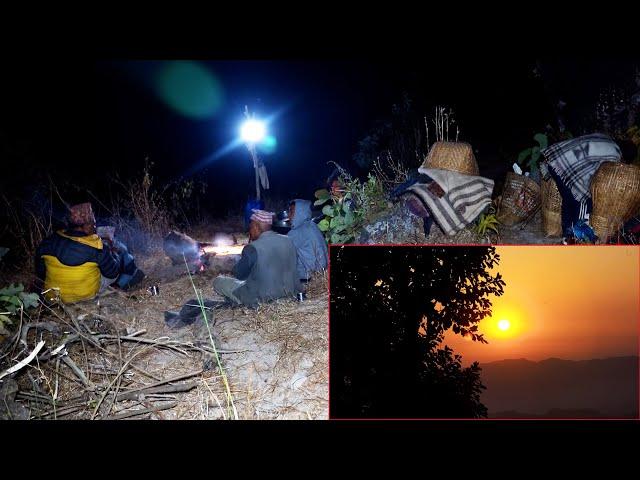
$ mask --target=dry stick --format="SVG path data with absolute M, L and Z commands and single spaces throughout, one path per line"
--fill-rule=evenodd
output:
M 111 412 L 114 406 L 118 399 L 118 393 L 120 389 L 122 376 L 119 376 L 115 391 L 114 397 L 109 408 L 107 411 L 106 415 L 108 416 Z M 118 337 L 118 358 L 119 356 L 120 365 L 122 365 L 122 344 Z
M 20 342 L 25 345 L 27 345 L 27 338 L 29 330 L 33 328 L 37 330 L 38 329 L 43 329 L 53 333 L 59 331 L 59 326 L 52 322 L 37 322 L 35 323 L 24 323 L 24 324 L 20 332 Z
M 190 343 L 173 341 L 175 340 L 170 340 L 166 343 L 151 339 L 128 336 L 118 337 L 124 341 L 129 341 L 147 344 L 149 344 L 160 347 L 165 347 L 178 352 L 184 355 L 188 355 L 185 351 L 178 348 L 179 346 L 198 351 L 205 351 L 213 354 L 213 350 L 205 347 L 198 347 Z M 223 350 L 215 349 L 219 353 L 241 353 L 247 351 L 247 349 L 239 350 Z M 101 339 L 114 339 L 119 338 L 113 335 L 104 334 L 102 335 L 97 335 L 96 338 Z M 164 339 L 169 337 L 160 337 Z
M 146 397 L 152 394 L 161 394 L 180 393 L 189 391 L 197 387 L 197 381 L 192 381 L 176 385 L 165 385 L 154 387 L 139 389 L 118 394 L 115 396 L 116 401 L 120 401 L 137 399 L 140 395 Z
M 60 349 L 64 345 L 72 343 L 80 339 L 84 335 L 80 330 L 77 334 L 72 334 L 65 338 L 61 344 L 56 350 Z M 136 370 L 148 377 L 158 381 L 159 379 L 155 376 L 147 372 L 143 369 L 133 364 L 132 363 L 131 367 Z M 111 356 L 114 357 L 117 355 L 102 347 L 99 343 L 99 338 L 97 343 L 93 343 L 98 349 Z M 61 317 L 53 310 L 47 305 L 43 303 L 46 308 L 59 319 L 64 322 L 67 326 L 71 327 L 65 319 Z M 145 330 L 135 333 L 126 338 L 127 340 L 134 337 L 134 336 L 139 334 Z
M 52 351 L 59 350 L 70 344 L 75 342 L 79 340 L 82 334 L 71 334 L 65 338 L 57 348 Z M 149 373 L 143 369 L 133 364 L 132 363 L 131 367 L 136 370 L 148 377 L 156 381 L 161 380 L 157 377 Z M 98 348 L 103 352 L 115 358 L 117 355 L 113 353 L 99 345 Z M 46 354 L 42 356 L 48 360 L 50 354 Z M 135 335 L 139 334 L 139 332 L 132 334 Z M 131 338 L 134 336 L 130 336 Z
M 58 372 L 59 376 L 71 382 L 82 384 L 82 382 L 77 379 L 66 375 L 61 372 Z M 47 363 L 42 363 L 40 366 L 52 372 L 56 371 L 51 367 L 46 364 Z
M 172 402 L 165 404 L 156 406 L 151 408 L 147 408 L 130 412 L 121 413 L 107 418 L 107 420 L 119 420 L 132 417 L 154 412 L 171 409 L 177 406 L 179 402 Z
M 90 382 L 84 373 L 67 354 L 61 357 L 62 362 L 70 368 L 73 372 L 80 380 L 85 387 L 92 390 L 95 389 L 95 385 Z
M 56 361 L 55 374 L 56 372 L 55 381 L 55 388 L 54 393 L 52 397 L 54 401 L 55 402 L 56 402 L 58 397 L 59 379 L 59 374 L 60 358 L 57 358 Z
M 82 339 L 85 338 L 96 347 L 100 347 L 99 343 L 91 334 L 85 335 L 81 332 L 83 332 L 82 328 L 75 317 L 72 315 L 64 304 L 60 303 L 62 310 L 71 318 L 73 325 L 81 336 L 83 344 L 84 353 L 86 358 L 86 349 L 84 345 L 84 341 Z M 88 364 L 88 358 L 87 361 Z
M 35 418 L 46 417 L 52 414 L 57 418 L 71 414 L 76 412 L 84 410 L 86 406 L 85 404 L 78 404 L 74 405 L 65 406 L 64 408 L 56 410 L 50 410 L 46 412 L 35 415 L 30 418 Z
M 142 338 L 125 336 L 127 337 L 120 337 L 113 335 L 103 334 L 95 337 L 101 340 L 102 339 L 132 341 L 138 343 L 145 344 L 149 344 L 152 346 L 165 347 L 171 350 L 176 351 L 188 357 L 188 354 L 184 351 L 177 347 L 176 344 L 183 345 L 177 342 L 173 344 L 169 343 L 164 343 L 157 340 Z
M 123 395 L 144 390 L 149 389 L 170 383 L 191 378 L 201 374 L 205 371 L 202 368 L 201 370 L 194 372 L 177 376 L 157 382 L 156 383 L 133 389 L 127 391 L 122 393 Z
M 44 341 L 40 341 L 36 346 L 32 352 L 24 359 L 12 367 L 6 370 L 0 374 L 0 379 L 6 376 L 18 371 L 27 365 L 36 357 L 40 350 L 44 347 L 45 343 Z
M 38 361 L 38 359 L 36 356 L 36 366 L 29 366 L 32 368 L 36 369 L 39 373 L 42 379 L 46 382 L 46 386 L 48 387 L 52 401 L 54 413 L 54 420 L 56 417 L 57 403 L 52 393 L 51 392 L 51 385 L 49 379 L 44 373 Z
M 97 414 L 99 408 L 103 402 L 110 390 L 117 380 L 124 372 L 126 368 L 133 360 L 137 356 L 151 348 L 151 346 L 147 346 L 142 348 L 142 349 L 135 353 L 133 355 L 121 368 L 118 373 L 116 377 L 112 380 L 99 400 L 91 416 L 91 420 L 94 420 Z

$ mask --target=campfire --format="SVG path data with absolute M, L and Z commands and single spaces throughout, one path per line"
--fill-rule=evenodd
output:
M 221 256 L 224 255 L 240 255 L 245 245 L 221 245 L 223 246 L 211 245 L 205 244 L 202 248 L 204 253 L 212 254 Z
M 234 237 L 222 235 L 211 243 L 199 242 L 180 232 L 172 231 L 165 237 L 163 246 L 165 254 L 169 257 L 174 265 L 184 265 L 185 260 L 191 272 L 196 273 L 205 271 L 210 264 L 212 257 L 228 257 L 241 254 L 244 245 L 236 244 Z

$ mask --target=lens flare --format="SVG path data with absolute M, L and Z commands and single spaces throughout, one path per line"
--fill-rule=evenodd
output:
M 258 120 L 250 119 L 243 123 L 241 127 L 240 135 L 243 141 L 250 143 L 256 143 L 261 142 L 264 138 L 266 134 L 266 127 L 264 123 Z
M 267 135 L 262 142 L 257 145 L 259 151 L 265 154 L 269 155 L 275 153 L 277 146 L 277 142 L 276 138 L 272 135 Z
M 207 118 L 217 113 L 223 105 L 223 91 L 221 83 L 210 71 L 196 62 L 190 61 L 171 61 L 164 63 L 156 77 L 156 89 L 159 97 L 172 109 L 185 116 L 195 118 Z

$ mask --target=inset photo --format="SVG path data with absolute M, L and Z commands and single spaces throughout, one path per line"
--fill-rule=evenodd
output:
M 447 246 L 331 246 L 330 251 L 330 419 L 637 419 L 639 415 L 639 270 L 640 252 L 637 247 Z

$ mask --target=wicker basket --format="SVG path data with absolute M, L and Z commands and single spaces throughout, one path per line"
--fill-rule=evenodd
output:
M 554 179 L 550 178 L 549 180 L 543 180 L 541 187 L 541 196 L 542 222 L 543 230 L 546 236 L 562 236 L 562 220 L 561 215 L 562 199 L 556 183 Z
M 625 222 L 640 212 L 640 167 L 633 165 L 616 162 L 604 162 L 594 176 L 591 183 L 591 192 L 593 204 L 593 211 L 590 217 L 590 224 L 601 242 L 605 242 L 609 236 L 619 230 Z
M 435 142 L 424 161 L 422 167 L 426 168 L 443 169 L 471 175 L 479 175 L 479 170 L 471 145 L 463 142 Z
M 540 205 L 540 186 L 534 181 L 523 175 L 519 175 L 513 172 L 508 172 L 506 178 L 502 198 L 497 216 L 498 221 L 506 225 L 512 225 L 524 221 L 537 210 Z

